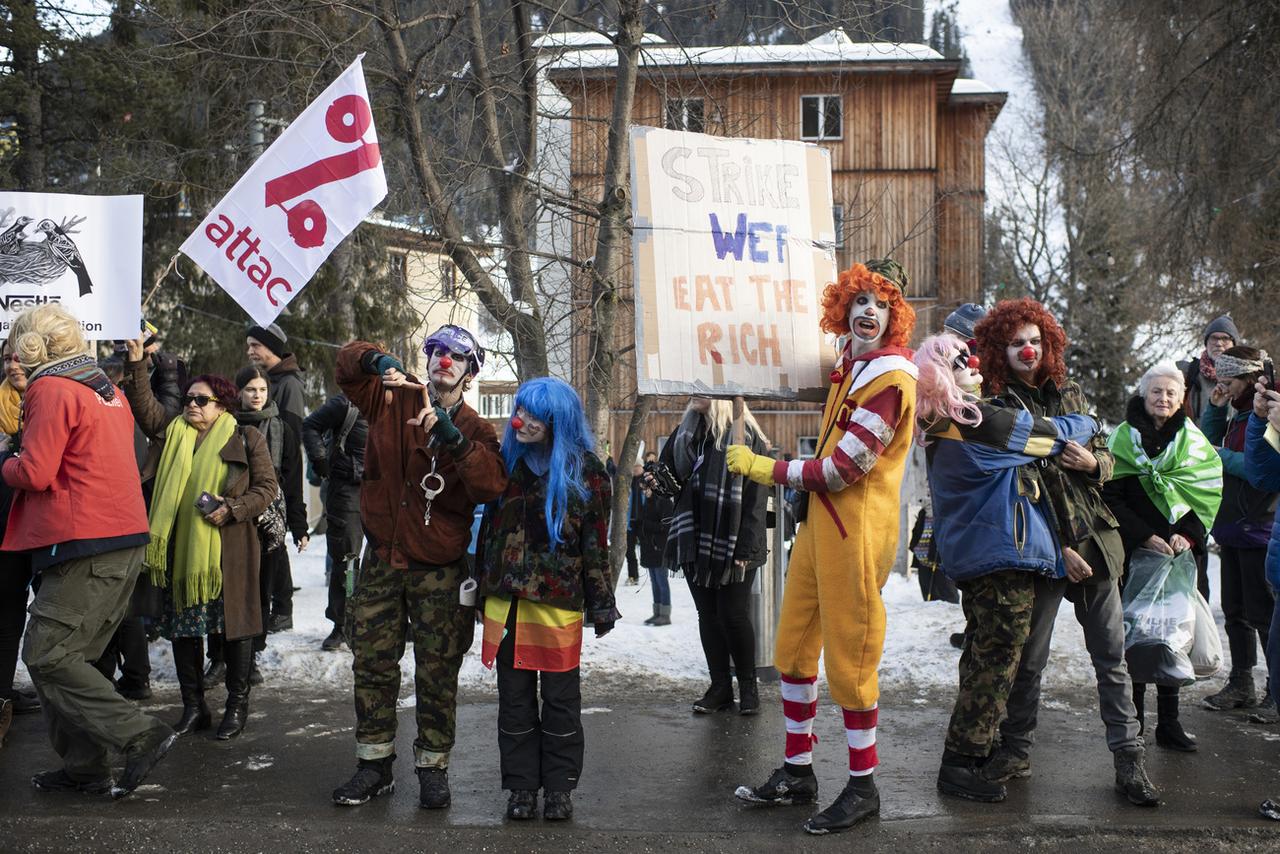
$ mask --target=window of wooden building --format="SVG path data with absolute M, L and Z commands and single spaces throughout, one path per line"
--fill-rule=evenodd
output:
M 809 95 L 801 96 L 801 138 L 805 140 L 842 140 L 842 96 L 830 94 L 828 95 Z
M 667 98 L 665 102 L 665 129 L 703 133 L 705 128 L 705 111 L 704 98 Z

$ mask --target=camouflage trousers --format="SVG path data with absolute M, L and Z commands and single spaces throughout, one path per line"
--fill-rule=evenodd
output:
M 414 743 L 415 763 L 418 767 L 446 767 L 455 736 L 457 677 L 464 655 L 471 645 L 475 626 L 475 608 L 459 605 L 459 586 L 469 573 L 465 558 L 449 565 L 416 569 L 393 569 L 367 548 L 346 611 L 346 632 L 353 655 L 357 758 L 378 759 L 393 755 L 397 721 L 397 705 L 401 681 L 400 661 L 410 636 L 414 646 L 417 738 Z
M 959 583 L 966 620 L 966 644 L 959 661 L 959 687 L 946 739 L 946 749 L 962 755 L 983 759 L 990 754 L 999 723 L 1004 714 L 1025 641 L 1028 637 L 1034 601 L 1035 573 L 1019 570 L 1004 570 Z

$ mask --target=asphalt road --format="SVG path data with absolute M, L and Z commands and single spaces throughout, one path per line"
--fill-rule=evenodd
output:
M 961 851 L 1117 851 L 1280 851 L 1280 825 L 1260 819 L 1255 809 L 1265 797 L 1280 797 L 1280 728 L 1259 728 L 1238 715 L 1203 711 L 1194 702 L 1209 686 L 1190 689 L 1182 717 L 1203 745 L 1195 755 L 1150 748 L 1148 767 L 1165 800 L 1157 810 L 1132 807 L 1112 790 L 1113 766 L 1091 698 L 1051 699 L 1041 716 L 1032 778 L 1010 784 L 1010 798 L 1001 805 L 979 805 L 938 796 L 934 784 L 951 698 L 882 698 L 879 732 L 882 815 L 847 835 L 812 838 L 799 831 L 807 807 L 752 808 L 739 805 L 731 795 L 736 784 L 761 782 L 779 760 L 783 730 L 776 686 L 763 686 L 764 712 L 754 719 L 727 714 L 696 718 L 687 712 L 695 685 L 673 695 L 614 681 L 598 691 L 585 684 L 586 767 L 571 823 L 504 822 L 496 740 L 495 697 L 470 695 L 460 704 L 458 741 L 450 771 L 454 804 L 448 811 L 421 811 L 412 766 L 413 713 L 409 706 L 400 711 L 396 793 L 359 808 L 334 807 L 328 793 L 354 770 L 351 699 L 296 686 L 255 688 L 249 727 L 239 740 L 220 744 L 205 733 L 182 739 L 136 795 L 123 801 L 36 792 L 28 777 L 56 763 L 39 716 L 19 717 L 0 758 L 0 851 L 414 851 L 583 852 L 606 851 L 776 852 L 784 850 Z M 843 786 L 846 756 L 839 715 L 824 696 L 818 719 L 815 754 L 824 806 Z M 177 698 L 171 691 L 159 693 L 146 707 L 167 719 L 177 715 Z

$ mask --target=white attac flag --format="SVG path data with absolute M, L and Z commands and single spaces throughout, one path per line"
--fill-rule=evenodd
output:
M 362 53 L 280 136 L 250 168 L 181 246 L 181 251 L 202 267 L 260 325 L 269 325 L 306 284 L 324 260 L 388 192 L 361 62 Z

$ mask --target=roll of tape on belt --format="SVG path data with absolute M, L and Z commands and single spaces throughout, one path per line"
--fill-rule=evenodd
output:
M 459 591 L 459 597 L 460 605 L 473 607 L 476 606 L 478 585 L 477 581 L 473 578 L 467 578 L 461 585 Z

